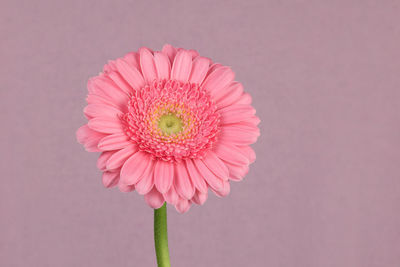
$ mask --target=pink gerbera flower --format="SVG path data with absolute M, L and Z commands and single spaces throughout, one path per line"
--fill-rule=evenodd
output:
M 90 152 L 102 152 L 98 160 L 98 167 L 103 173 L 103 184 L 107 187 L 118 186 L 122 192 L 136 191 L 144 196 L 147 203 L 153 208 L 160 208 L 164 202 L 174 205 L 177 210 L 182 213 L 186 212 L 193 202 L 201 205 L 206 201 L 209 188 L 219 196 L 226 196 L 230 190 L 230 180 L 239 181 L 247 174 L 249 164 L 255 160 L 255 153 L 249 145 L 255 142 L 259 136 L 258 119 L 255 115 L 255 110 L 251 105 L 251 96 L 243 91 L 242 85 L 234 80 L 234 73 L 229 67 L 223 66 L 199 55 L 196 51 L 183 49 L 165 45 L 161 51 L 153 51 L 147 48 L 142 48 L 137 52 L 130 53 L 105 65 L 103 72 L 88 81 L 88 105 L 83 110 L 89 122 L 77 130 L 77 139 Z

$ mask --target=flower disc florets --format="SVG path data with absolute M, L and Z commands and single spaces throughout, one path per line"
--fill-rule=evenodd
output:
M 172 80 L 154 80 L 150 85 L 146 85 L 141 89 L 134 92 L 130 97 L 128 105 L 128 112 L 123 115 L 122 119 L 125 123 L 125 132 L 138 146 L 139 150 L 145 151 L 153 155 L 153 157 L 161 159 L 165 161 L 178 161 L 189 158 L 201 158 L 208 149 L 210 149 L 215 142 L 219 131 L 219 122 L 220 116 L 216 110 L 216 105 L 212 102 L 209 94 L 197 84 L 181 82 Z

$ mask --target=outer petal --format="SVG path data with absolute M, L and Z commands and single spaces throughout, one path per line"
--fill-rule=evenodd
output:
M 221 131 L 219 137 L 221 142 L 234 144 L 235 145 L 247 145 L 255 143 L 260 133 L 256 132 L 242 130 L 241 128 L 230 127 L 228 126 L 226 127 L 221 127 Z
M 120 178 L 119 171 L 119 170 L 117 171 L 108 171 L 104 172 L 102 177 L 103 185 L 107 188 L 113 187 L 113 186 L 117 185 Z
M 257 131 L 259 134 L 259 128 L 256 126 L 260 123 L 260 119 L 257 116 L 253 115 L 244 120 L 239 122 L 226 124 L 222 124 L 222 126 L 230 126 L 241 127 L 245 127 L 253 129 L 258 129 L 254 131 Z
M 216 101 L 217 103 L 218 109 L 220 109 L 233 104 L 233 103 L 239 99 L 243 92 L 243 87 L 241 83 L 235 82 L 231 82 L 227 87 L 220 91 L 220 93 L 215 96 Z
M 119 118 L 116 116 L 124 114 L 120 111 L 120 110 L 112 106 L 107 105 L 95 104 L 90 104 L 84 108 L 84 114 L 90 117 L 104 117 Z
M 92 130 L 102 133 L 114 134 L 115 133 L 122 133 L 122 125 L 119 119 L 114 119 L 107 117 L 99 117 L 89 120 L 88 125 Z
M 245 93 L 233 104 L 243 104 L 250 105 L 252 102 L 252 98 L 249 93 Z
M 106 152 L 102 152 L 97 161 L 97 165 L 98 169 L 103 170 L 101 171 L 106 171 L 107 169 L 106 164 L 108 160 L 115 152 L 116 151 L 104 151 Z
M 89 128 L 87 124 L 85 124 L 78 129 L 76 133 L 77 140 L 80 144 L 84 144 L 88 139 L 94 136 L 102 136 L 102 134 L 100 134 L 97 132 Z
M 211 187 L 211 189 L 216 195 L 220 197 L 224 197 L 227 196 L 230 192 L 230 186 L 229 181 L 224 181 L 224 185 L 222 189 L 218 191 L 214 190 Z
M 213 189 L 217 190 L 221 190 L 223 187 L 223 180 L 218 177 L 204 164 L 202 160 L 198 159 L 193 159 L 193 163 L 194 163 L 198 170 L 202 175 L 206 181 Z
M 159 192 L 158 192 L 156 188 L 153 188 L 150 192 L 145 195 L 145 200 L 151 208 L 157 209 L 161 207 L 164 203 L 164 199 L 163 195 Z
M 128 100 L 129 99 L 127 94 L 112 81 L 111 79 L 104 75 L 102 75 L 90 79 L 88 82 L 88 88 L 89 92 L 102 96 L 109 99 L 114 103 L 117 103 L 119 107 L 120 106 L 126 104 Z
M 172 185 L 169 190 L 168 192 L 163 194 L 164 198 L 167 202 L 168 203 L 174 205 L 178 202 L 179 198 L 179 196 L 175 189 L 176 188 Z
M 116 152 L 110 157 L 109 158 L 106 163 L 107 169 L 116 169 L 121 167 L 129 157 L 136 153 L 138 149 L 136 144 L 131 144 L 126 147 Z
M 211 65 L 206 76 L 207 77 L 212 73 L 218 69 L 223 67 L 225 66 L 223 66 L 219 63 L 215 63 Z
M 260 129 L 256 126 L 249 123 L 248 124 L 246 120 L 245 122 L 241 122 L 227 125 L 222 126 L 230 129 L 229 130 L 235 131 L 239 131 L 250 132 L 258 136 L 260 135 Z
M 221 116 L 221 123 L 224 124 L 238 123 L 239 122 L 245 121 L 255 114 L 255 109 L 249 105 L 232 105 L 234 106 L 229 106 L 224 108 L 220 110 Z
M 115 61 L 113 60 L 109 60 L 107 64 L 105 64 L 103 68 L 103 72 L 107 74 L 108 73 L 116 70 Z
M 127 54 L 122 58 L 133 68 L 134 68 L 138 69 L 140 72 L 139 55 L 139 54 L 134 52 L 131 52 Z
M 112 71 L 112 72 L 107 73 L 108 77 L 123 91 L 127 94 L 129 94 L 133 92 L 133 88 L 122 78 L 121 74 L 116 71 Z
M 223 180 L 227 181 L 229 177 L 229 173 L 228 169 L 224 163 L 224 162 L 219 159 L 214 152 L 208 150 L 207 154 L 202 160 L 205 164 L 215 175 Z
M 105 134 L 101 133 L 100 133 L 89 128 L 88 125 L 84 125 L 78 129 L 76 134 L 78 142 L 83 145 L 88 152 L 100 152 L 101 150 L 97 148 L 98 143 L 102 138 L 106 136 Z
M 117 103 L 111 102 L 113 101 L 109 99 L 102 96 L 97 95 L 93 94 L 90 93 L 87 97 L 86 100 L 88 104 L 95 104 L 111 106 L 118 109 L 124 113 L 127 111 L 127 106 L 118 105 Z
M 127 136 L 123 133 L 114 133 L 116 134 L 109 135 L 100 140 L 99 145 L 98 143 L 98 148 L 104 151 L 116 150 L 124 148 L 128 146 L 132 143 Z
M 189 210 L 191 205 L 189 201 L 189 200 L 184 199 L 180 199 L 175 206 L 176 210 L 180 213 L 184 213 L 188 211 Z
M 130 192 L 134 190 L 135 188 L 135 186 L 133 185 L 120 184 L 122 183 L 118 184 L 118 186 L 121 192 Z
M 188 199 L 192 198 L 195 192 L 195 187 L 193 186 L 188 174 L 184 161 L 175 165 L 175 182 L 174 182 L 176 190 L 182 198 Z
M 208 192 L 204 193 L 201 192 L 197 190 L 195 194 L 192 199 L 194 203 L 198 204 L 199 205 L 203 205 L 207 199 L 208 197 Z
M 139 151 L 130 157 L 124 164 L 121 170 L 121 182 L 125 184 L 130 185 L 135 184 L 141 177 L 144 173 L 147 167 L 150 163 L 151 161 L 151 157 L 145 152 Z
M 235 146 L 227 142 L 221 143 L 223 142 L 218 142 L 220 143 L 216 145 L 213 150 L 219 158 L 225 161 L 233 164 L 242 165 L 248 165 L 249 161 L 248 157 L 244 156 L 247 154 L 242 151 L 242 150 Z
M 171 77 L 172 79 L 185 82 L 188 81 L 192 66 L 192 58 L 189 52 L 188 52 L 184 50 L 180 50 L 175 57 L 171 72 Z
M 149 83 L 156 79 L 157 79 L 157 72 L 155 63 L 154 58 L 151 52 L 146 48 L 141 48 L 140 51 L 140 63 L 143 75 L 146 81 Z
M 171 64 L 169 59 L 168 56 L 163 53 L 157 52 L 156 52 L 154 56 L 155 63 L 157 71 L 157 76 L 158 74 L 159 79 L 169 79 L 170 77 L 171 68 Z
M 167 55 L 171 63 L 171 66 L 173 62 L 177 52 L 176 48 L 169 44 L 165 44 L 162 49 L 162 52 Z
M 190 49 L 191 50 L 186 50 L 191 54 L 192 58 L 193 59 L 194 59 L 199 56 L 199 54 L 196 50 Z
M 249 169 L 248 165 L 234 165 L 226 162 L 226 166 L 228 167 L 230 174 L 230 179 L 234 181 L 241 181 L 245 176 L 248 173 Z
M 131 85 L 131 87 L 137 90 L 143 87 L 145 84 L 143 77 L 139 71 L 138 69 L 132 67 L 122 59 L 119 59 L 116 61 L 116 65 L 123 78 Z
M 157 160 L 155 165 L 154 176 L 155 185 L 157 189 L 160 193 L 164 193 L 168 192 L 173 182 L 174 178 L 174 164 L 169 162 L 166 162 L 162 160 Z
M 193 184 L 197 189 L 198 190 L 203 193 L 206 193 L 208 189 L 208 187 L 203 177 L 200 172 L 199 172 L 191 159 L 187 159 L 185 162 L 190 177 Z
M 140 180 L 136 183 L 135 187 L 137 192 L 142 195 L 144 195 L 151 191 L 151 190 L 154 186 L 154 160 L 152 160 L 150 164 L 148 166 L 145 172 Z
M 249 164 L 253 163 L 256 159 L 256 155 L 253 149 L 249 146 L 239 146 L 238 148 L 246 155 L 249 160 Z
M 211 61 L 210 59 L 202 57 L 198 57 L 193 61 L 191 73 L 189 79 L 190 82 L 193 83 L 201 84 L 201 83 L 204 79 L 206 76 L 207 72 L 208 72 Z
M 203 85 L 207 90 L 213 97 L 218 91 L 223 89 L 225 87 L 231 82 L 232 82 L 235 76 L 232 70 L 228 67 L 222 67 L 217 69 L 208 76 L 204 82 Z

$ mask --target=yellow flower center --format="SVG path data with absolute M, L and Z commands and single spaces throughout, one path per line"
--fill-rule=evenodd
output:
M 162 115 L 159 120 L 158 125 L 159 129 L 165 134 L 169 135 L 174 134 L 176 134 L 182 131 L 183 127 L 181 118 L 178 117 L 174 114 L 165 114 L 167 115 Z

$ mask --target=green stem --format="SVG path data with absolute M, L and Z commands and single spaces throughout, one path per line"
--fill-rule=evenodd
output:
M 154 210 L 154 235 L 156 255 L 157 259 L 158 267 L 170 267 L 169 251 L 168 246 L 167 222 L 167 212 L 166 203 L 164 203 L 162 207 Z

